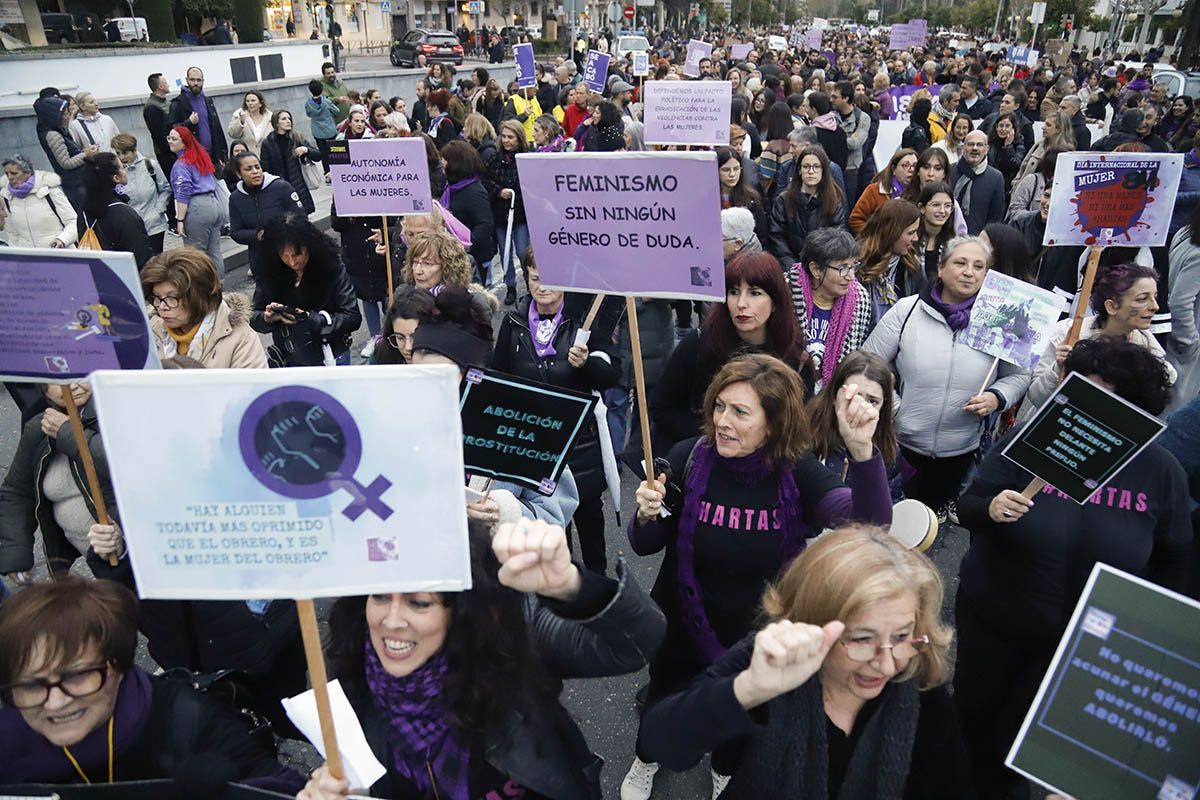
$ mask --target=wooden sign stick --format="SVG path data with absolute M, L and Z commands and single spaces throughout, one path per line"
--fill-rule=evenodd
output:
M 636 300 L 632 297 L 627 297 L 626 301 L 637 396 L 642 436 L 646 475 L 649 482 L 656 479 L 648 413 L 648 404 L 638 322 L 636 312 Z
M 1089 305 L 1099 261 L 1103 248 L 1098 246 L 1093 246 L 1090 251 L 1083 282 L 1078 298 L 1072 324 L 1065 342 L 1069 345 L 1074 345 L 1078 339 L 1081 331 L 1083 320 Z
M 390 309 L 394 292 L 393 279 L 392 257 L 389 239 L 389 229 L 387 215 L 381 215 L 383 243 L 385 248 L 386 270 L 388 293 L 387 307 Z
M 1035 477 L 1022 492 L 1022 493 L 1026 498 L 1031 500 L 1046 486 L 1047 482 L 1040 478 Z
M 596 295 L 583 323 L 581 330 L 586 331 L 590 331 L 592 325 L 597 315 L 606 296 L 602 293 Z
M 483 497 L 483 501 L 487 501 L 489 499 L 493 484 L 493 478 L 489 477 L 486 481 L 484 488 Z
M 90 449 L 70 385 L 61 385 L 61 394 L 70 422 L 96 512 L 98 522 L 102 525 L 111 525 Z M 111 566 L 117 566 L 118 560 L 114 553 L 109 555 L 108 561 Z
M 320 641 L 314 604 L 311 599 L 295 601 L 301 630 L 307 666 L 314 693 L 320 723 L 328 770 L 334 778 L 342 780 L 345 776 L 335 731 L 328 692 L 326 671 Z

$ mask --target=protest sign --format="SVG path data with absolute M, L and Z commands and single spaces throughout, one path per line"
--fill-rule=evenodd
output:
M 333 195 L 339 216 L 366 216 L 428 214 L 432 211 L 429 177 L 425 146 L 419 136 L 406 138 L 336 141 L 330 142 L 329 162 Z
M 918 90 L 926 89 L 933 97 L 937 97 L 941 87 L 937 85 L 923 86 L 906 85 L 889 87 L 888 91 L 893 100 L 893 112 L 890 118 L 896 120 L 909 120 L 908 107 L 912 97 Z M 888 152 L 889 156 L 894 150 Z
M 109 466 L 140 596 L 155 599 L 202 599 L 305 598 L 400 591 L 454 591 L 470 588 L 459 417 L 453 412 L 460 378 L 454 367 L 375 366 L 326 369 L 97 372 L 93 378 L 100 429 L 121 434 L 104 437 Z
M 1166 427 L 1164 423 L 1083 376 L 1072 372 L 1041 407 L 1022 431 L 1005 448 L 1003 455 L 1082 505 L 1114 477 Z
M 1102 563 L 1096 563 L 1034 701 L 1007 756 L 1006 765 L 1058 793 L 1090 800 L 1192 800 L 1200 787 L 1200 714 L 1200 603 Z
M 797 47 L 803 43 L 806 35 L 798 28 L 795 29 L 791 30 L 789 34 L 788 41 L 789 47 L 793 48 Z
M 768 49 L 776 51 L 784 51 L 788 49 L 787 41 L 784 37 L 777 35 L 770 35 L 768 38 Z
M 1050 56 L 1053 63 L 1060 68 L 1065 67 L 1069 60 L 1071 49 L 1070 43 L 1064 39 L 1050 39 L 1045 42 L 1046 53 Z
M 716 157 L 712 151 L 545 154 L 519 154 L 517 163 L 533 248 L 543 285 L 569 290 L 632 296 L 725 301 L 719 198 L 715 191 Z
M 830 28 L 830 24 L 827 19 L 818 17 L 813 17 L 811 24 L 811 27 L 821 30 L 825 30 Z
M 516 78 L 519 88 L 525 88 L 535 87 L 537 83 L 535 67 L 535 57 L 532 43 L 519 43 L 512 46 L 516 70 Z
M 723 81 L 651 81 L 644 86 L 645 143 L 657 145 L 688 144 L 701 145 L 728 145 L 730 137 L 730 109 L 732 97 L 731 83 Z
M 1007 60 L 1015 64 L 1027 66 L 1034 66 L 1037 64 L 1040 54 L 1038 50 L 1027 47 L 1010 46 L 1007 51 Z
M 909 48 L 914 45 L 915 35 L 908 24 L 904 23 L 897 23 L 892 25 L 890 31 L 888 48 L 891 50 L 904 50 Z M 923 43 L 923 38 L 920 43 Z
M 632 54 L 632 74 L 636 77 L 647 77 L 649 74 L 649 54 L 644 51 L 634 51 Z
M 700 73 L 699 65 L 701 60 L 705 58 L 711 58 L 712 48 L 712 44 L 693 39 L 689 41 L 687 48 L 685 63 L 683 67 L 683 74 L 689 77 L 699 77 Z
M 1104 153 L 1070 152 L 1058 156 L 1044 238 L 1044 245 L 1073 245 L 1151 247 L 1164 245 L 1181 177 L 1183 158 L 1182 154 L 1138 153 Z
M 98 368 L 136 370 L 159 367 L 135 262 L 132 254 L 121 252 L 12 248 L 0 248 L 0 381 L 66 383 L 79 381 Z
M 518 483 L 548 495 L 553 493 L 575 440 L 593 410 L 596 400 L 594 396 L 522 379 L 489 370 L 470 369 L 463 384 L 460 405 L 463 433 L 464 466 L 467 472 Z
M 823 42 L 823 33 L 821 29 L 815 28 L 810 28 L 806 34 L 806 42 L 807 46 L 810 50 L 815 49 L 819 50 L 822 46 Z
M 584 83 L 593 92 L 602 94 L 606 86 L 606 82 L 611 54 L 589 49 L 584 67 Z
M 753 43 L 742 43 L 740 44 L 733 44 L 730 49 L 731 55 L 734 61 L 744 61 L 747 57 L 753 48 Z
M 970 347 L 1023 368 L 1031 370 L 1036 366 L 1048 336 L 1058 321 L 1066 306 L 1066 298 L 995 270 L 990 269 L 976 297 L 964 341 Z

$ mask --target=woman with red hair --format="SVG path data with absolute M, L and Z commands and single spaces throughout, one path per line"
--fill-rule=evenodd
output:
M 765 252 L 743 252 L 733 258 L 725 268 L 726 302 L 723 306 L 712 303 L 701 330 L 692 330 L 673 351 L 649 402 L 655 450 L 665 454 L 675 443 L 700 435 L 702 402 L 712 378 L 733 357 L 747 353 L 760 352 L 775 356 L 800 373 L 807 391 L 812 391 L 812 377 L 808 368 L 803 333 L 792 310 L 792 298 L 785 274 L 776 258 Z
M 186 245 L 200 249 L 208 254 L 220 274 L 224 276 L 224 265 L 220 247 L 220 232 L 227 219 L 227 210 L 218 199 L 215 170 L 209 154 L 186 126 L 174 127 L 167 135 L 167 144 L 177 157 L 171 172 L 171 186 L 174 193 L 178 235 L 183 237 Z

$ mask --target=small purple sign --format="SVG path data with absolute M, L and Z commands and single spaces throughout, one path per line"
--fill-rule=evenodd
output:
M 900 120 L 909 120 L 908 108 L 912 95 L 922 89 L 928 90 L 933 97 L 937 97 L 941 87 L 937 85 L 924 86 L 904 85 L 902 86 L 892 86 L 887 90 L 893 99 L 893 113 L 891 119 Z
M 820 29 L 809 29 L 806 33 L 806 43 L 808 48 L 820 50 L 823 43 L 823 31 Z
M 133 258 L 127 253 L 68 250 L 10 248 L 0 248 L 0 380 L 19 382 L 70 382 L 86 378 L 92 371 L 104 369 L 140 370 L 159 366 Z
M 592 92 L 603 93 L 607 76 L 611 55 L 594 50 L 589 50 L 584 68 L 584 82 Z
M 725 295 L 719 195 L 714 189 L 717 179 L 715 152 L 644 152 L 549 154 L 521 154 L 516 158 L 533 248 L 542 280 L 548 287 L 631 296 L 724 301 Z
M 516 69 L 516 80 L 520 88 L 536 87 L 535 60 L 533 47 L 532 43 L 520 43 L 513 46 L 513 50 Z
M 651 81 L 645 84 L 644 97 L 645 143 L 657 145 L 687 144 L 702 145 L 728 145 L 730 134 L 729 120 L 732 95 L 731 83 L 724 81 Z
M 238 431 L 239 447 L 245 466 L 263 486 L 286 497 L 304 499 L 322 497 L 343 489 L 354 499 L 341 513 L 353 522 L 369 509 L 381 519 L 387 519 L 394 511 L 380 499 L 393 483 L 380 474 L 368 485 L 363 485 L 354 476 L 362 456 L 362 438 L 354 419 L 342 404 L 329 394 L 310 387 L 295 385 L 271 389 L 254 400 L 243 415 Z
M 352 140 L 348 142 L 348 157 L 332 160 L 330 167 L 333 195 L 339 216 L 421 215 L 433 212 L 425 146 L 420 137 L 390 139 Z
M 700 73 L 699 63 L 704 58 L 711 58 L 713 48 L 711 44 L 703 41 L 693 39 L 689 41 L 686 53 L 686 59 L 683 68 L 683 75 L 690 77 L 699 77 Z
M 753 43 L 743 43 L 741 44 L 733 44 L 730 49 L 732 58 L 736 61 L 743 61 L 747 58 L 753 47 Z

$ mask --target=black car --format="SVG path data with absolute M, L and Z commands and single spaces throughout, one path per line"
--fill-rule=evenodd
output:
M 418 56 L 424 55 L 428 64 L 437 63 L 446 63 L 458 66 L 463 64 L 463 47 L 454 33 L 447 30 L 432 30 L 416 29 L 408 32 L 402 39 L 394 41 L 390 49 L 390 60 L 392 65 L 398 67 L 416 67 Z
M 52 44 L 80 42 L 79 32 L 72 14 L 64 13 L 42 13 L 40 16 L 48 44 Z

